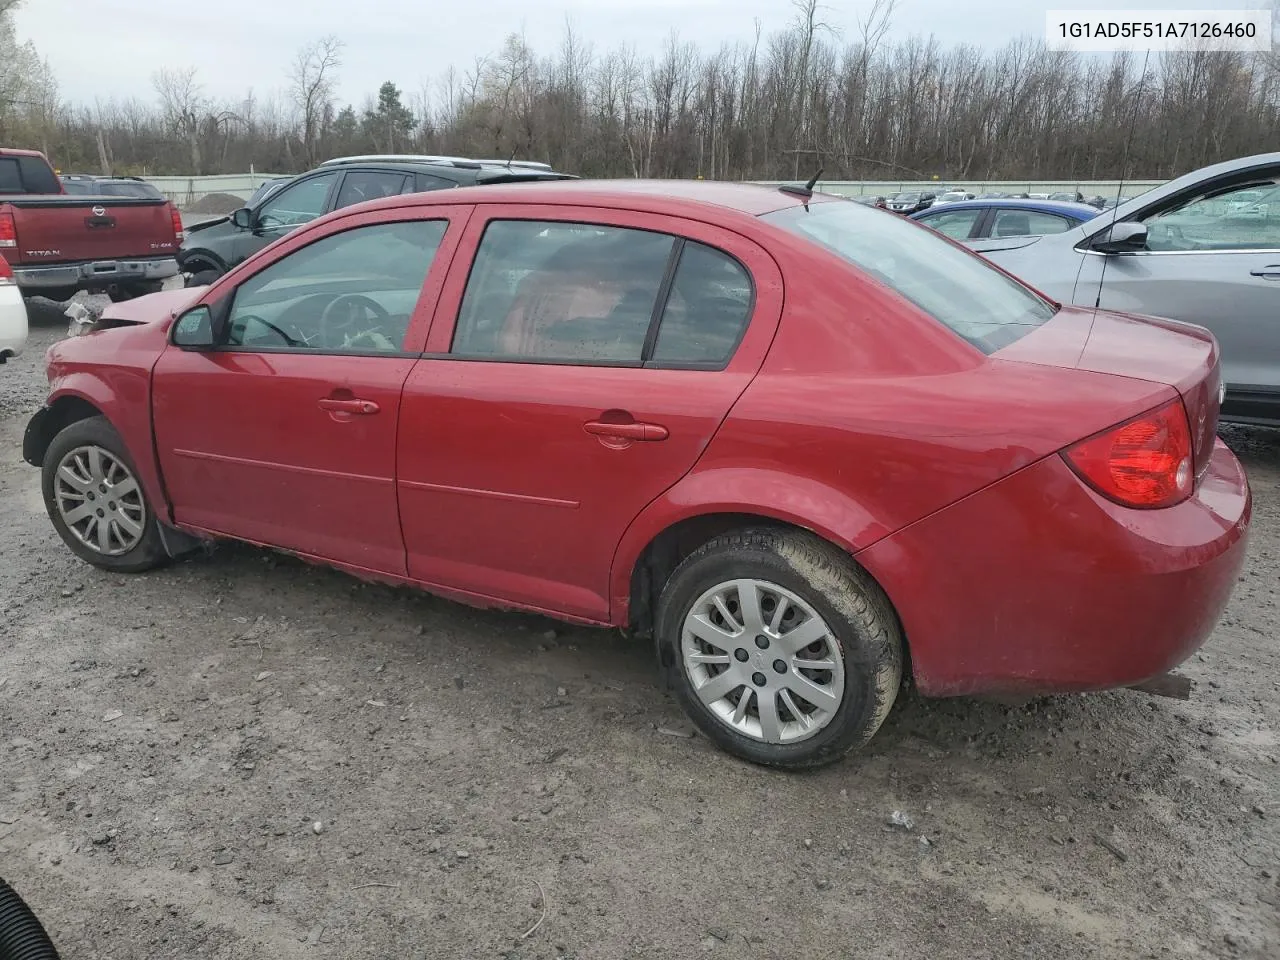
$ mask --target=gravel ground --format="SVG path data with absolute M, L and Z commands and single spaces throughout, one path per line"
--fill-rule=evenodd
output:
M 562 627 L 531 617 L 472 610 L 423 595 L 372 586 L 251 548 L 236 547 L 147 576 L 114 578 L 78 563 L 57 539 L 43 513 L 37 475 L 17 454 L 26 416 L 43 398 L 42 350 L 65 329 L 57 308 L 36 308 L 29 355 L 0 369 L 0 500 L 6 506 L 0 569 L 0 870 L 40 914 L 66 958 L 357 958 L 958 957 L 1280 957 L 1280 674 L 1276 647 L 1280 561 L 1280 432 L 1223 429 L 1248 466 L 1257 501 L 1249 561 L 1225 620 L 1185 671 L 1197 682 L 1189 703 L 1128 692 L 1040 700 L 1018 709 L 976 700 L 931 702 L 907 695 L 867 751 L 816 775 L 781 775 L 743 765 L 692 734 L 673 702 L 656 688 L 648 648 L 610 633 Z M 910 831 L 887 823 L 896 810 L 915 821 Z

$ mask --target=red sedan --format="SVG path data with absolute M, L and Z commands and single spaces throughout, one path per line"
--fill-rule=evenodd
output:
M 507 606 L 654 635 L 661 671 L 698 727 L 727 750 L 754 761 L 792 768 L 829 762 L 873 736 L 907 678 L 925 695 L 1093 690 L 1139 682 L 1171 670 L 1209 636 L 1242 566 L 1252 502 L 1243 469 L 1215 435 L 1221 392 L 1216 341 L 1202 328 L 1057 305 L 927 228 L 858 204 L 790 188 L 719 184 L 578 181 L 396 197 L 335 212 L 273 244 L 207 288 L 156 294 L 110 308 L 97 330 L 49 350 L 50 400 L 29 425 L 23 456 L 41 468 L 51 522 L 74 553 L 108 571 L 144 571 L 214 538 L 260 543 L 385 582 L 409 584 L 475 604 Z

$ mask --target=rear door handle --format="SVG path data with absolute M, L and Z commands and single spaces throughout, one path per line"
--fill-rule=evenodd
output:
M 1250 271 L 1252 276 L 1259 277 L 1269 280 L 1280 280 L 1280 264 L 1274 264 L 1259 269 Z
M 635 441 L 659 441 L 667 439 L 669 435 L 667 428 L 656 424 L 634 422 L 628 423 L 612 423 L 600 421 L 589 421 L 584 426 L 587 433 L 602 437 Z
M 319 408 L 332 412 L 340 412 L 358 415 L 372 415 L 381 412 L 378 403 L 369 400 L 351 399 L 321 398 L 318 402 Z

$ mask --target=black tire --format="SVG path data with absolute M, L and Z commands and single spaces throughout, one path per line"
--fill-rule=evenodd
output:
M 168 559 L 161 537 L 155 512 L 139 484 L 138 493 L 144 508 L 143 534 L 128 552 L 113 556 L 90 548 L 69 528 L 58 508 L 55 490 L 56 473 L 64 458 L 78 447 L 97 446 L 111 454 L 137 479 L 138 474 L 135 464 L 119 434 L 104 417 L 99 416 L 77 421 L 67 426 L 55 436 L 45 453 L 42 470 L 42 490 L 47 511 L 55 528 L 68 547 L 85 562 L 105 570 L 126 573 L 140 573 L 164 564 Z
M 184 286 L 189 288 L 206 286 L 210 285 L 223 275 L 223 271 L 215 269 L 202 269 L 187 276 L 184 281 Z
M 118 303 L 161 291 L 163 287 L 163 281 L 140 281 L 133 283 L 124 284 L 108 289 L 108 295 L 112 302 Z
M 684 560 L 667 581 L 659 599 L 656 630 L 660 667 L 681 705 L 701 731 L 726 751 L 754 763 L 791 770 L 827 765 L 867 742 L 881 726 L 896 698 L 903 677 L 904 643 L 898 619 L 885 593 L 847 554 L 816 536 L 800 531 L 762 528 L 720 536 L 700 547 Z M 718 584 L 741 578 L 756 578 L 778 585 L 807 603 L 826 623 L 845 664 L 843 698 L 826 725 L 807 738 L 789 743 L 767 743 L 734 730 L 698 698 L 681 653 L 684 620 L 697 600 Z
M 59 955 L 43 926 L 17 893 L 4 880 L 0 878 L 0 960 L 59 960 Z

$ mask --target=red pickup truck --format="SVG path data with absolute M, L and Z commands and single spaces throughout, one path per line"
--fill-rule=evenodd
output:
M 68 195 L 47 159 L 39 152 L 0 148 L 0 252 L 11 265 L 16 283 L 24 296 L 42 296 L 55 300 L 69 300 L 77 290 L 107 293 L 115 302 L 159 290 L 164 280 L 179 273 L 175 255 L 185 234 L 178 210 L 168 200 L 111 196 Z

